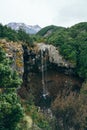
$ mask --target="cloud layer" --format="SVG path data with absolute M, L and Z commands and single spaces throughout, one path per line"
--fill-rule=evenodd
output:
M 43 27 L 44 26 L 50 25 L 53 24 L 59 26 L 65 26 L 67 27 L 79 22 L 87 21 L 87 0 L 0 0 L 0 22 L 4 24 L 7 24 L 9 22 L 23 22 L 27 24 L 30 24 L 35 25 L 33 24 L 38 24 Z

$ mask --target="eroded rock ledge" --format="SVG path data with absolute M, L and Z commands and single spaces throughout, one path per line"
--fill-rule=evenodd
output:
M 58 65 L 58 67 L 63 67 L 70 68 L 74 68 L 75 67 L 74 64 L 70 63 L 70 62 L 65 60 L 63 57 L 63 55 L 62 57 L 59 53 L 58 47 L 57 49 L 56 47 L 52 45 L 48 45 L 44 43 L 40 43 L 36 45 L 38 49 L 39 50 L 43 50 L 44 51 L 48 50 L 49 60 L 50 62 Z
M 42 66 L 42 56 L 43 58 L 43 66 L 45 72 L 45 67 L 46 65 L 48 69 L 51 68 L 55 67 L 55 68 L 60 70 L 62 73 L 63 71 L 67 74 L 72 73 L 73 75 L 73 71 L 75 67 L 73 64 L 68 61 L 67 61 L 59 54 L 59 50 L 54 46 L 52 45 L 48 45 L 44 43 L 38 43 L 36 44 L 35 44 L 33 48 L 27 47 L 26 45 L 22 45 L 23 51 L 24 51 L 23 55 L 24 69 L 24 80 L 25 78 L 28 82 L 28 79 L 27 78 L 29 73 L 32 72 L 38 72 L 43 70 L 41 70 Z

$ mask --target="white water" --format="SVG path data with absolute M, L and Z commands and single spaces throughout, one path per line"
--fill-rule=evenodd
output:
M 46 80 L 47 76 L 47 68 L 46 59 L 45 57 L 45 61 L 43 55 L 43 50 L 41 50 L 41 62 L 42 76 L 42 82 L 43 92 L 43 96 L 45 99 L 48 94 L 46 83 L 46 82 L 47 78 Z

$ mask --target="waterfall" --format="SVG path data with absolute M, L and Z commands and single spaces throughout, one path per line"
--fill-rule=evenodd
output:
M 46 57 L 44 60 L 43 54 L 43 50 L 41 50 L 41 63 L 42 77 L 42 82 L 43 92 L 43 96 L 45 99 L 48 94 L 46 83 L 47 74 L 47 70 Z

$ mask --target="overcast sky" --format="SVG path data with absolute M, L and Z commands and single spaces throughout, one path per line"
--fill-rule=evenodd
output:
M 0 23 L 5 24 L 6 24 L 10 22 L 24 22 L 26 24 L 31 25 L 35 25 L 37 24 L 41 26 L 42 27 L 49 25 L 54 25 L 68 27 L 73 25 L 77 23 L 87 21 L 87 0 L 0 0 Z

